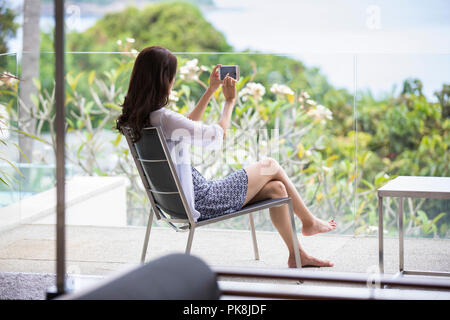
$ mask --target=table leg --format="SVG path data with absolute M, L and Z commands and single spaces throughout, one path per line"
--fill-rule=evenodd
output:
M 378 198 L 379 219 L 379 226 L 378 230 L 379 236 L 379 271 L 382 275 L 384 272 L 383 249 L 383 199 L 380 195 Z
M 399 270 L 401 274 L 404 270 L 404 242 L 403 223 L 403 197 L 399 197 L 399 215 L 398 219 L 399 237 Z

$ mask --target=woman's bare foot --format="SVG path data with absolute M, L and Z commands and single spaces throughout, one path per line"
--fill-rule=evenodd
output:
M 307 255 L 308 254 L 302 253 L 301 252 L 300 256 L 302 267 L 332 267 L 335 265 L 329 261 L 323 260 L 318 259 Z M 288 261 L 288 267 L 291 268 L 296 268 L 295 256 L 294 255 L 290 255 Z
M 310 224 L 306 225 L 304 224 L 302 228 L 302 234 L 305 236 L 311 236 L 320 233 L 324 233 L 329 232 L 335 229 L 336 229 L 336 223 L 333 219 L 328 222 L 317 218 L 314 218 L 313 222 Z

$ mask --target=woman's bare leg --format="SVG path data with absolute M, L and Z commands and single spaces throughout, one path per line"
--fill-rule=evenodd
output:
M 285 187 L 287 194 L 292 200 L 294 213 L 302 220 L 302 233 L 306 236 L 314 235 L 314 234 L 332 231 L 336 228 L 336 224 L 333 220 L 328 222 L 324 221 L 313 216 L 305 205 L 292 182 L 275 159 L 267 158 L 245 168 L 248 178 L 248 185 L 246 197 L 244 204 L 249 203 L 262 188 L 269 182 L 273 180 L 281 181 Z
M 290 220 L 288 206 L 284 204 L 283 206 L 270 208 L 270 216 L 273 223 L 286 245 L 289 252 L 288 265 L 291 269 L 296 267 L 294 247 L 292 239 L 292 229 Z M 272 198 L 278 198 L 287 197 L 287 192 L 283 182 L 276 180 L 272 180 L 265 184 L 262 188 L 253 198 L 250 202 L 254 202 Z M 302 261 L 302 267 L 308 266 L 327 267 L 331 267 L 334 265 L 328 261 L 320 260 L 310 256 L 304 251 L 297 239 L 296 239 L 300 253 L 301 263 Z

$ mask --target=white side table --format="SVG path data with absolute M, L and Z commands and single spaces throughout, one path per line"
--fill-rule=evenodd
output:
M 379 263 L 380 273 L 384 273 L 383 244 L 383 197 L 395 197 L 399 198 L 398 228 L 399 228 L 399 275 L 420 275 L 443 276 L 450 276 L 450 272 L 411 271 L 404 270 L 404 245 L 403 222 L 403 197 L 418 198 L 450 199 L 450 177 L 432 177 L 410 176 L 399 176 L 377 190 L 378 196 L 379 222 Z

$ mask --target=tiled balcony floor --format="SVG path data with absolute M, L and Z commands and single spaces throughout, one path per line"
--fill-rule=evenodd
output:
M 68 226 L 67 231 L 67 272 L 88 275 L 104 275 L 139 262 L 145 230 L 143 227 L 129 227 L 123 228 L 111 227 Z M 287 251 L 279 235 L 272 232 L 257 232 L 260 255 L 260 261 L 254 260 L 251 237 L 249 231 L 218 230 L 200 228 L 196 230 L 191 252 L 211 265 L 267 268 L 287 268 Z M 0 234 L 0 272 L 55 273 L 55 225 L 23 225 Z M 300 236 L 301 243 L 308 253 L 319 258 L 328 259 L 336 264 L 333 268 L 310 269 L 308 270 L 327 271 L 356 272 L 365 273 L 378 265 L 378 241 L 376 237 L 356 237 L 328 234 L 309 237 Z M 450 271 L 450 241 L 429 239 L 405 239 L 405 268 L 416 270 Z M 148 252 L 148 260 L 174 252 L 183 252 L 187 239 L 187 233 L 178 233 L 170 229 L 161 227 L 153 227 Z M 388 237 L 385 241 L 385 273 L 396 273 L 398 269 L 398 239 Z
M 45 299 L 45 290 L 54 284 L 55 262 L 55 225 L 23 225 L 0 234 L 0 299 Z M 145 231 L 144 227 L 108 227 L 68 226 L 66 230 L 67 242 L 67 271 L 75 281 L 75 288 L 79 289 L 88 286 L 109 274 L 139 263 Z M 273 232 L 257 232 L 260 255 L 260 261 L 254 260 L 250 231 L 219 230 L 199 228 L 195 234 L 192 250 L 192 254 L 201 258 L 211 266 L 224 266 L 264 268 L 286 268 L 287 252 L 279 235 Z M 311 255 L 333 261 L 336 265 L 332 268 L 308 268 L 309 271 L 332 271 L 365 273 L 378 266 L 378 241 L 376 237 L 355 237 L 329 234 L 309 237 L 300 236 L 301 244 Z M 406 269 L 442 271 L 450 271 L 450 240 L 417 239 L 405 239 Z M 169 228 L 153 227 L 151 235 L 147 261 L 170 253 L 184 252 L 188 233 L 178 233 Z M 300 286 L 294 281 L 258 280 L 235 278 L 219 280 L 220 287 L 237 288 L 248 285 L 252 287 L 285 292 L 300 290 L 304 292 L 317 292 L 326 283 L 306 282 Z M 398 239 L 388 238 L 385 241 L 385 273 L 396 273 L 398 269 Z M 415 291 L 408 296 L 412 299 L 450 299 L 450 292 L 419 292 Z M 357 290 L 364 297 L 364 286 L 356 287 L 346 284 L 323 287 L 328 292 L 333 292 L 354 294 Z M 397 297 L 407 298 L 407 292 L 394 293 Z

